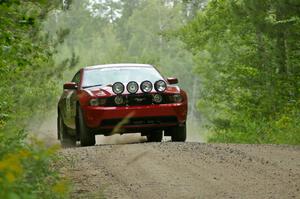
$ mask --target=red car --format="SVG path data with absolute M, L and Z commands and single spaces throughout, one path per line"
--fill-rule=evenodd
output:
M 170 78 L 164 79 L 157 69 L 151 65 L 141 64 L 109 64 L 86 67 L 81 69 L 76 73 L 71 82 L 63 84 L 63 93 L 58 104 L 58 138 L 63 146 L 75 145 L 76 141 L 80 141 L 81 146 L 90 146 L 95 144 L 95 134 L 101 134 L 106 136 L 115 134 L 132 133 L 136 133 L 140 132 L 142 136 L 147 136 L 147 140 L 153 142 L 158 142 L 162 141 L 163 131 L 165 136 L 171 136 L 172 141 L 186 141 L 187 97 L 186 92 L 175 85 L 179 81 L 175 78 Z

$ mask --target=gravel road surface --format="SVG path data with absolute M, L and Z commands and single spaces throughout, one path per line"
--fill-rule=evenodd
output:
M 71 198 L 149 198 L 153 199 L 160 198 L 251 198 L 255 199 L 262 198 L 300 198 L 300 147 L 268 145 L 245 145 L 223 144 L 206 144 L 189 142 L 181 143 L 164 142 L 160 143 L 147 143 L 124 144 L 102 145 L 90 147 L 81 147 L 62 149 L 61 154 L 62 160 L 57 163 L 63 176 L 67 176 L 72 182 L 74 186 Z

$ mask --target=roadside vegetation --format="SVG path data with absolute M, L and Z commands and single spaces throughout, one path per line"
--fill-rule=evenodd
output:
M 196 72 L 200 75 L 201 83 L 201 96 L 198 102 L 198 108 L 208 122 L 209 130 L 214 133 L 209 136 L 209 142 L 262 143 L 289 144 L 300 144 L 300 31 L 300 2 L 296 0 L 275 0 L 269 1 L 253 0 L 249 1 L 243 0 L 236 1 L 226 0 L 212 0 L 202 11 L 198 12 L 196 17 L 182 29 L 181 38 L 187 43 L 187 48 L 194 53 L 194 59 L 197 64 Z
M 64 198 L 68 190 L 68 183 L 63 179 L 58 176 L 57 172 L 52 169 L 50 165 L 56 157 L 57 146 L 47 147 L 40 141 L 30 136 L 26 130 L 26 126 L 34 114 L 43 115 L 56 101 L 57 89 L 56 80 L 58 76 L 53 74 L 59 74 L 58 68 L 55 68 L 51 56 L 53 52 L 53 46 L 49 45 L 46 37 L 40 34 L 42 23 L 49 11 L 57 7 L 59 3 L 54 1 L 45 1 L 41 0 L 23 1 L 16 0 L 12 1 L 2 1 L 0 3 L 0 80 L 1 84 L 0 89 L 0 192 L 0 198 L 7 199 L 30 198 Z

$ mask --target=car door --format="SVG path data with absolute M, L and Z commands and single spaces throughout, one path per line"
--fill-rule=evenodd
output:
M 65 123 L 69 128 L 75 129 L 76 127 L 75 123 L 76 111 L 77 94 L 78 90 L 76 89 L 66 89 L 65 98 L 65 110 L 66 114 Z M 75 82 L 78 86 L 80 82 L 80 71 L 78 71 L 75 75 L 72 80 L 72 82 Z

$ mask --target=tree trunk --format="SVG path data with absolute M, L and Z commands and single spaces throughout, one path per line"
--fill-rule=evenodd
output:
M 256 29 L 256 33 L 257 47 L 257 53 L 259 65 L 259 67 L 263 70 L 265 66 L 265 60 L 266 62 L 265 55 L 265 48 L 263 39 L 263 35 L 261 31 L 257 30 Z
M 276 43 L 277 52 L 277 56 L 278 70 L 280 74 L 285 75 L 287 74 L 287 69 L 286 58 L 287 60 L 286 49 L 285 32 L 281 31 L 280 31 L 277 36 Z

